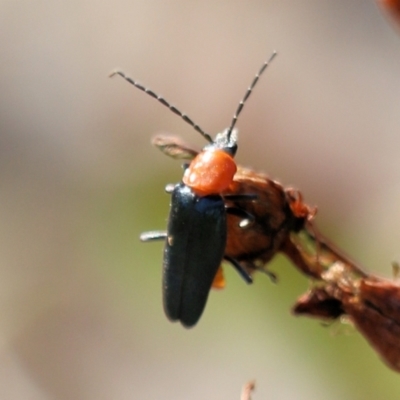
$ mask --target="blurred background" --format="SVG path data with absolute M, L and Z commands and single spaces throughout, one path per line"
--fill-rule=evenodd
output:
M 358 333 L 339 324 L 324 327 L 317 321 L 292 317 L 289 310 L 297 297 L 308 289 L 308 282 L 282 256 L 275 259 L 270 268 L 280 276 L 279 284 L 273 285 L 266 276 L 258 275 L 253 286 L 246 286 L 233 270 L 226 268 L 228 283 L 226 290 L 211 293 L 207 308 L 198 326 L 188 331 L 164 317 L 161 301 L 162 243 L 141 244 L 137 238 L 142 231 L 165 228 L 170 203 L 163 186 L 181 179 L 181 164 L 162 155 L 150 145 L 151 136 L 160 132 L 174 133 L 200 149 L 205 141 L 177 116 L 121 79 L 106 76 L 116 67 L 155 90 L 191 116 L 202 128 L 214 135 L 228 125 L 239 101 L 261 63 L 276 49 L 279 53 L 245 107 L 238 124 L 240 134 L 237 161 L 301 189 L 308 203 L 319 207 L 317 222 L 320 230 L 371 272 L 391 278 L 391 261 L 400 259 L 400 109 L 400 36 L 372 0 L 238 1 L 92 1 L 0 1 L 0 243 L 0 399 L 237 399 L 242 385 L 250 379 L 258 381 L 254 399 L 399 399 L 400 376 L 388 369 Z

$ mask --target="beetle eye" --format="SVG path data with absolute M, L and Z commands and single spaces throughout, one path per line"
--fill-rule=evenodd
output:
M 183 177 L 183 183 L 190 187 L 195 193 L 201 196 L 212 194 L 218 194 L 225 190 L 231 183 L 236 172 L 237 168 L 236 164 L 232 156 L 224 151 L 219 149 L 213 149 L 204 151 L 197 155 L 186 170 Z

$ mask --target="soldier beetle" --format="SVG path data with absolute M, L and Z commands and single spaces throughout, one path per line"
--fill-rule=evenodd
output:
M 290 232 L 299 230 L 314 216 L 314 211 L 303 203 L 300 192 L 290 189 L 285 189 L 277 182 L 264 175 L 236 165 L 234 158 L 238 147 L 235 125 L 245 103 L 251 94 L 260 77 L 275 56 L 275 51 L 259 70 L 238 106 L 229 127 L 214 139 L 190 118 L 153 91 L 128 77 L 122 71 L 115 71 L 111 75 L 119 75 L 133 85 L 158 101 L 179 116 L 205 138 L 208 143 L 199 153 L 174 138 L 157 137 L 153 143 L 170 157 L 191 161 L 184 165 L 184 174 L 181 182 L 175 185 L 167 185 L 166 191 L 172 195 L 167 231 L 152 231 L 143 233 L 140 237 L 142 241 L 165 240 L 163 264 L 163 302 L 166 315 L 172 321 L 179 321 L 186 327 L 194 326 L 202 315 L 211 287 L 224 287 L 224 280 L 220 266 L 223 259 L 233 265 L 247 283 L 252 283 L 252 271 L 261 269 L 274 278 L 263 266 L 279 251 L 283 252 L 303 270 L 306 266 L 297 248 L 289 239 Z

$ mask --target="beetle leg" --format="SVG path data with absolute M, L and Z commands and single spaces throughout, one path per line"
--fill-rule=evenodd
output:
M 160 240 L 163 240 L 167 238 L 168 236 L 167 232 L 165 231 L 147 231 L 149 232 L 145 232 L 141 233 L 140 238 L 141 241 L 144 242 Z
M 174 184 L 167 184 L 165 187 L 165 192 L 169 194 L 171 194 L 173 191 L 176 185 Z
M 245 282 L 249 284 L 253 283 L 253 279 L 244 266 L 239 263 L 236 259 L 231 257 L 227 255 L 224 255 L 224 259 L 230 263 L 237 271 L 240 275 L 245 281 Z
M 243 194 L 225 194 L 223 195 L 224 199 L 226 199 L 234 202 L 235 201 L 248 201 L 257 200 L 258 197 L 257 194 L 250 193 L 247 193 Z

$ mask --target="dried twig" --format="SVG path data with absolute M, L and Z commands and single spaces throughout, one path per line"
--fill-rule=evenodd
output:
M 316 268 L 316 259 L 323 268 L 319 279 L 313 280 L 313 285 L 309 291 L 298 299 L 293 309 L 295 315 L 305 315 L 326 320 L 333 320 L 346 315 L 357 329 L 390 367 L 400 373 L 400 287 L 398 283 L 368 274 L 354 263 L 341 254 L 324 239 L 320 247 L 320 254 L 316 255 L 317 239 L 306 230 L 303 234 L 314 244 L 314 254 L 307 252 L 304 243 L 299 242 L 299 237 L 294 238 L 307 264 L 313 272 Z

